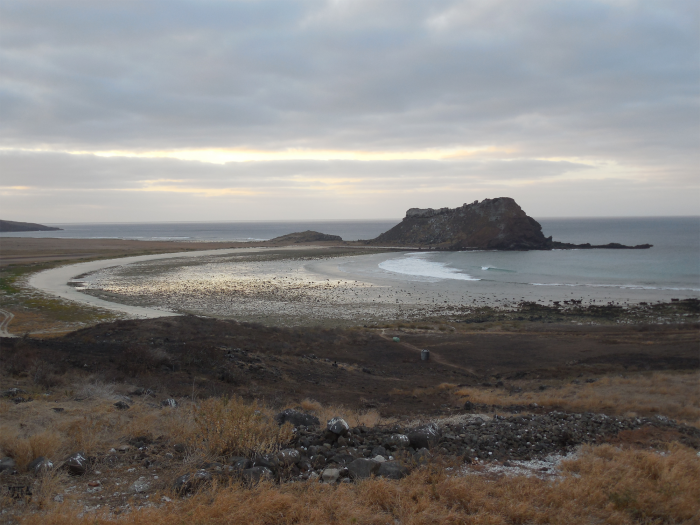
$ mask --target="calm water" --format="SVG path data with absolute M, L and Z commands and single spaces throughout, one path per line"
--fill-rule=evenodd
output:
M 401 255 L 383 262 L 379 265 L 382 270 L 415 278 L 494 281 L 527 284 L 535 286 L 576 286 L 679 290 L 689 292 L 700 292 L 700 217 L 686 218 L 550 219 L 540 219 L 545 234 L 563 242 L 602 244 L 614 242 L 630 245 L 649 243 L 654 247 L 647 250 L 557 250 L 549 252 L 532 251 L 528 252 L 450 252 Z
M 631 245 L 647 243 L 655 245 L 650 250 L 575 250 L 544 252 L 455 252 L 397 255 L 383 262 L 378 270 L 403 276 L 407 279 L 424 278 L 468 280 L 472 279 L 531 284 L 537 286 L 602 286 L 676 289 L 694 292 L 700 291 L 700 217 L 674 218 L 630 218 L 540 219 L 545 234 L 564 242 L 601 244 L 616 242 Z M 286 234 L 310 229 L 340 236 L 346 240 L 371 239 L 395 225 L 400 220 L 374 220 L 367 221 L 256 221 L 201 223 L 160 223 L 50 224 L 65 229 L 55 232 L 1 233 L 6 237 L 93 238 L 108 238 L 154 240 L 226 241 L 243 241 L 264 240 Z
M 46 224 L 50 226 L 62 228 L 64 231 L 0 233 L 0 236 L 15 237 L 58 238 L 104 238 L 146 240 L 217 241 L 256 241 L 267 240 L 286 234 L 309 230 L 319 231 L 323 233 L 341 236 L 345 240 L 372 239 L 397 224 L 399 220 L 388 219 L 367 221 L 239 221 L 235 222 L 133 223 L 63 224 Z

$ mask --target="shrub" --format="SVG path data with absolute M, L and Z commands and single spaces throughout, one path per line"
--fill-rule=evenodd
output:
M 271 411 L 246 403 L 238 397 L 231 398 L 223 397 L 204 400 L 194 408 L 194 433 L 189 437 L 190 445 L 197 449 L 203 450 L 214 456 L 241 455 L 249 455 L 253 453 L 269 453 L 277 450 L 283 445 L 289 442 L 293 435 L 291 423 L 280 426 L 274 421 Z

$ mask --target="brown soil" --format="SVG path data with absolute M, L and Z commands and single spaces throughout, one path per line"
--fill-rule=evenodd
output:
M 517 333 L 491 333 L 418 331 L 384 331 L 365 329 L 285 329 L 184 315 L 183 317 L 104 323 L 52 339 L 3 339 L 0 359 L 6 371 L 16 374 L 45 361 L 45 383 L 51 384 L 51 373 L 57 376 L 76 369 L 110 382 L 127 382 L 158 390 L 162 397 L 190 397 L 195 390 L 198 396 L 237 394 L 249 399 L 261 399 L 276 407 L 310 398 L 328 404 L 358 408 L 377 407 L 384 416 L 406 416 L 450 413 L 463 403 L 446 388 L 437 388 L 443 383 L 477 386 L 496 379 L 537 388 L 539 379 L 566 381 L 603 374 L 655 370 L 697 370 L 700 366 L 698 353 L 699 333 L 696 327 L 624 327 L 600 328 L 532 326 L 530 330 Z M 431 361 L 420 362 L 419 347 L 431 349 Z M 405 394 L 416 389 L 424 389 L 420 396 Z M 391 342 L 392 335 L 398 335 L 403 343 Z
M 140 255 L 156 253 L 166 253 L 202 250 L 267 246 L 279 247 L 279 244 L 267 242 L 189 242 L 167 241 L 149 241 L 110 239 L 61 239 L 39 238 L 22 238 L 2 237 L 0 241 L 0 266 L 6 266 L 12 264 L 28 264 L 52 261 L 75 261 L 79 260 Z M 323 246 L 339 245 L 339 242 L 309 242 L 304 244 Z

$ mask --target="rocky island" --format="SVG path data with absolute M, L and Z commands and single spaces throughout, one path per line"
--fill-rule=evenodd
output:
M 4 220 L 0 220 L 0 232 L 18 232 L 41 231 L 56 231 L 63 230 L 60 228 L 47 226 L 34 223 L 20 222 Z
M 270 243 L 280 244 L 318 242 L 327 241 L 338 242 L 342 242 L 343 240 L 340 236 L 327 234 L 310 230 L 302 232 L 297 232 L 277 237 L 270 240 Z
M 514 199 L 507 196 L 470 203 L 457 208 L 424 209 L 414 208 L 409 209 L 401 223 L 374 239 L 365 242 L 372 245 L 401 246 L 426 246 L 431 248 L 451 250 L 531 250 L 608 248 L 609 249 L 642 249 L 651 248 L 649 244 L 630 246 L 614 243 L 603 245 L 582 244 L 578 245 L 553 241 L 551 236 L 545 238 L 540 224 L 524 212 Z

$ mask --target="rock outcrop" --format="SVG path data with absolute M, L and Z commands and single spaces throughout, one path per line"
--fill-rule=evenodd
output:
M 342 242 L 344 240 L 339 236 L 320 233 L 315 231 L 308 230 L 303 232 L 297 232 L 277 237 L 270 240 L 271 243 L 300 243 L 324 241 Z
M 412 208 L 407 211 L 406 216 L 401 223 L 369 242 L 370 244 L 428 246 L 450 249 L 531 250 L 548 250 L 552 248 L 552 239 L 543 235 L 541 225 L 534 219 L 528 216 L 512 198 L 501 197 L 493 199 L 486 199 L 481 202 L 475 201 L 457 208 L 425 209 Z
M 365 242 L 371 245 L 413 247 L 426 247 L 447 250 L 541 250 L 564 249 L 647 249 L 653 246 L 649 244 L 628 246 L 617 243 L 610 243 L 605 245 L 575 244 L 553 241 L 551 236 L 545 238 L 540 224 L 534 219 L 526 214 L 512 198 L 500 197 L 471 203 L 457 208 L 424 209 L 414 208 L 409 209 L 401 223 L 374 239 Z
M 61 228 L 45 226 L 40 224 L 33 223 L 19 222 L 14 221 L 0 220 L 0 232 L 17 232 L 40 231 L 57 231 L 62 230 Z

